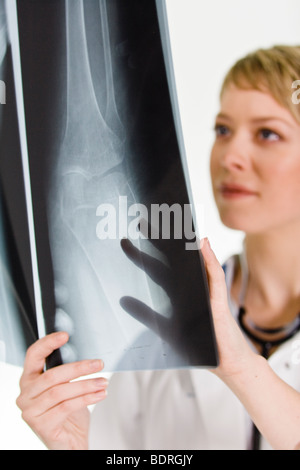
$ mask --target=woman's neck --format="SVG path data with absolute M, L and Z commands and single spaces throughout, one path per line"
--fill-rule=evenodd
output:
M 291 226 L 267 232 L 262 234 L 247 234 L 244 242 L 245 252 L 248 268 L 248 281 L 245 299 L 245 306 L 252 320 L 259 326 L 273 328 L 280 327 L 294 319 L 300 312 L 300 251 L 298 247 L 300 236 L 300 223 Z M 241 283 L 241 276 L 238 283 Z

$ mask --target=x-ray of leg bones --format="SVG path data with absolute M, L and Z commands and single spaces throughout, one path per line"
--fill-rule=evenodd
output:
M 56 285 L 57 306 L 55 324 L 56 328 L 69 330 L 71 339 L 62 358 L 69 360 L 91 353 L 96 356 L 100 344 L 107 365 L 116 360 L 116 351 L 125 349 L 141 331 L 142 325 L 133 320 L 120 306 L 119 299 L 127 293 L 138 294 L 145 302 L 151 302 L 147 280 L 126 257 L 122 251 L 119 238 L 99 241 L 96 235 L 96 211 L 99 204 L 108 203 L 117 208 L 120 196 L 125 197 L 130 205 L 136 202 L 129 172 L 126 166 L 126 134 L 116 106 L 106 5 L 106 1 L 100 0 L 100 15 L 99 28 L 102 33 L 102 46 L 97 52 L 102 62 L 100 81 L 102 90 L 100 106 L 95 93 L 86 38 L 83 1 L 66 2 L 67 62 L 67 106 L 65 135 L 57 157 L 57 164 L 52 175 L 53 187 L 49 201 L 51 244 Z M 107 331 L 114 331 L 113 337 L 107 335 Z M 135 367 L 134 361 L 129 367 Z M 86 337 L 92 338 L 88 343 Z

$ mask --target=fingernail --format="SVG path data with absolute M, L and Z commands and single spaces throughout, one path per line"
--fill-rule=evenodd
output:
M 90 365 L 91 369 L 95 370 L 99 370 L 103 368 L 103 361 L 101 360 L 92 360 L 90 363 Z
M 207 237 L 206 237 L 202 239 L 201 238 L 200 245 L 200 249 L 201 249 L 205 246 L 203 245 L 207 245 L 209 249 L 210 248 L 211 248 L 209 241 Z
M 59 341 L 67 341 L 69 338 L 69 336 L 67 332 L 63 331 L 60 331 L 56 333 L 57 337 L 56 335 L 57 341 L 61 342 Z
M 96 388 L 104 388 L 108 386 L 108 380 L 104 378 L 100 378 L 95 380 L 95 384 Z
M 101 400 L 102 400 L 107 397 L 107 391 L 106 389 L 104 390 L 98 391 L 93 394 L 91 402 L 93 402 L 90 404 L 96 403 Z

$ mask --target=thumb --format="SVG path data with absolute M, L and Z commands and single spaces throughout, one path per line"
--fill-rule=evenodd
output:
M 200 245 L 201 252 L 203 256 L 205 266 L 207 274 L 210 294 L 211 302 L 219 304 L 227 305 L 227 287 L 225 281 L 225 274 L 213 251 L 207 238 L 201 240 Z

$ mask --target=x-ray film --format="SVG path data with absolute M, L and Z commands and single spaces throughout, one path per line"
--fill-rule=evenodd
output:
M 27 206 L 30 232 L 31 217 L 35 227 L 31 235 L 31 250 L 34 239 L 35 257 L 31 256 L 37 325 L 40 335 L 63 329 L 69 333 L 69 342 L 49 360 L 49 365 L 89 358 L 101 358 L 105 364 L 105 371 L 113 371 L 216 366 L 218 361 L 205 272 L 196 235 L 176 93 L 164 0 L 18 0 L 16 6 L 24 119 L 19 119 L 20 132 L 26 136 L 27 164 L 23 154 L 24 174 L 28 173 L 30 183 L 27 187 Z

